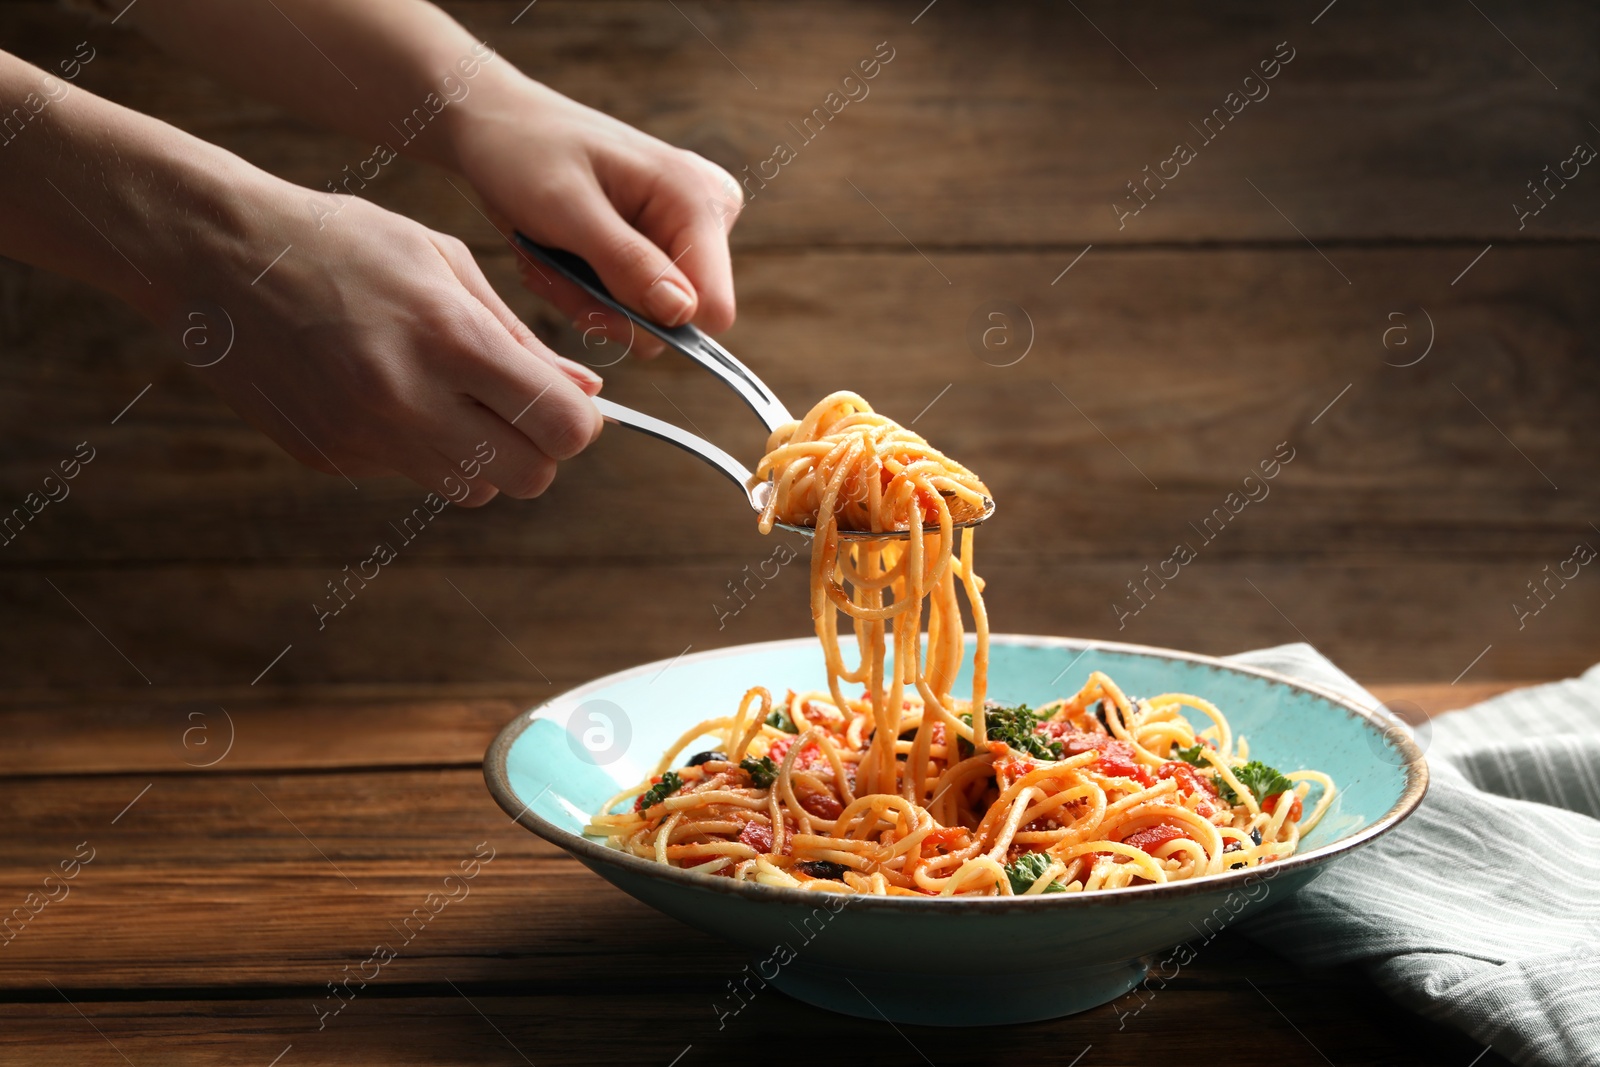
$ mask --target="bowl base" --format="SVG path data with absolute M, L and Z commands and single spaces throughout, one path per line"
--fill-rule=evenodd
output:
M 926 974 L 921 981 L 907 984 L 905 974 L 819 966 L 794 960 L 770 981 L 776 988 L 805 1003 L 842 1014 L 900 1024 L 932 1026 L 986 1026 L 1044 1021 L 1078 1013 L 1115 1000 L 1145 979 L 1148 967 L 1138 959 L 1101 966 L 996 975 Z

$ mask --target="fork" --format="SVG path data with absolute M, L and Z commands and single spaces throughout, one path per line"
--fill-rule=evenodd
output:
M 770 432 L 796 420 L 769 387 L 725 348 L 691 323 L 672 328 L 660 325 L 614 299 L 588 262 L 568 251 L 540 245 L 519 232 L 512 236 L 518 249 L 585 291 L 588 295 L 663 341 L 666 345 L 712 373 L 746 401 Z M 699 458 L 739 486 L 754 511 L 763 511 L 773 490 L 771 481 L 755 481 L 750 469 L 720 447 L 677 426 L 597 396 L 593 401 L 604 420 L 669 443 Z M 840 539 L 908 538 L 908 531 L 873 533 L 840 530 Z M 989 500 L 982 515 L 956 525 L 962 527 L 979 524 L 993 514 L 994 503 Z M 815 529 L 776 522 L 780 528 L 812 537 Z

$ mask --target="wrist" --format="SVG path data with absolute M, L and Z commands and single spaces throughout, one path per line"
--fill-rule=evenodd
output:
M 469 79 L 458 70 L 451 85 L 457 95 L 439 116 L 441 138 L 435 144 L 438 151 L 432 161 L 473 180 L 473 171 L 487 150 L 492 152 L 496 144 L 503 146 L 514 131 L 551 107 L 552 101 L 562 99 L 554 91 L 525 75 L 507 61 L 491 53 L 481 64 L 476 75 Z
M 294 237 L 282 223 L 293 219 L 286 209 L 297 191 L 308 204 L 315 196 L 261 170 L 229 152 L 181 133 L 146 160 L 146 169 L 156 180 L 129 186 L 122 199 L 123 229 L 139 235 L 129 255 L 140 267 L 135 277 L 119 274 L 120 285 L 109 286 L 117 296 L 159 325 L 180 321 L 185 306 L 218 299 L 225 288 L 249 282 Z

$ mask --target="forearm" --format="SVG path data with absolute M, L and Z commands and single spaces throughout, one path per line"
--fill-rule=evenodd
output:
M 164 316 L 177 296 L 176 268 L 200 238 L 239 231 L 239 215 L 250 201 L 240 191 L 275 180 L 227 152 L 161 122 L 105 100 L 54 77 L 6 53 L 0 52 L 0 198 L 8 207 L 0 215 L 0 254 L 78 279 L 115 294 L 152 317 Z
M 455 167 L 454 131 L 469 111 L 498 104 L 531 88 L 533 84 L 441 10 L 423 0 L 274 0 L 270 3 L 219 3 L 214 0 L 141 0 L 126 19 L 169 52 L 219 80 L 307 119 L 373 143 L 449 167 Z
M 324 179 L 320 192 L 361 195 L 395 154 L 410 154 L 461 173 L 479 196 L 497 228 L 517 231 L 587 258 L 616 299 L 670 326 L 690 322 L 717 332 L 732 324 L 735 304 L 726 235 L 742 205 L 739 187 L 723 169 L 693 153 L 672 147 L 524 76 L 439 9 L 421 0 L 139 0 L 126 17 L 164 48 L 219 80 L 372 145 L 368 158 Z M 576 319 L 594 324 L 597 313 L 607 335 L 625 345 L 635 340 L 630 322 L 606 315 L 581 288 L 558 282 L 526 261 L 525 284 Z M 643 355 L 660 343 L 646 337 L 636 349 Z

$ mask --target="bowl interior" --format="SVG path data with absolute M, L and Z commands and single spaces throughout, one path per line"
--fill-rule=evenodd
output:
M 1322 850 L 1373 825 L 1398 806 L 1421 773 L 1420 758 L 1410 759 L 1403 727 L 1380 710 L 1363 712 L 1333 695 L 1300 686 L 1270 673 L 1163 650 L 1014 635 L 994 635 L 991 642 L 990 697 L 1003 702 L 1036 704 L 1077 692 L 1092 670 L 1104 670 L 1131 696 L 1180 691 L 1205 697 L 1224 711 L 1236 735 L 1248 739 L 1250 755 L 1284 772 L 1313 768 L 1330 774 L 1339 788 L 1333 807 L 1301 845 L 1300 856 Z M 665 749 L 698 721 L 732 714 L 749 686 L 763 684 L 779 699 L 786 689 L 818 689 L 826 687 L 821 651 L 813 637 L 721 649 L 625 671 L 576 688 L 529 712 L 510 727 L 489 755 L 490 778 L 500 777 L 508 794 L 499 799 L 533 829 L 567 848 L 582 837 L 582 826 L 606 799 L 651 773 Z M 970 657 L 955 693 L 970 685 Z

